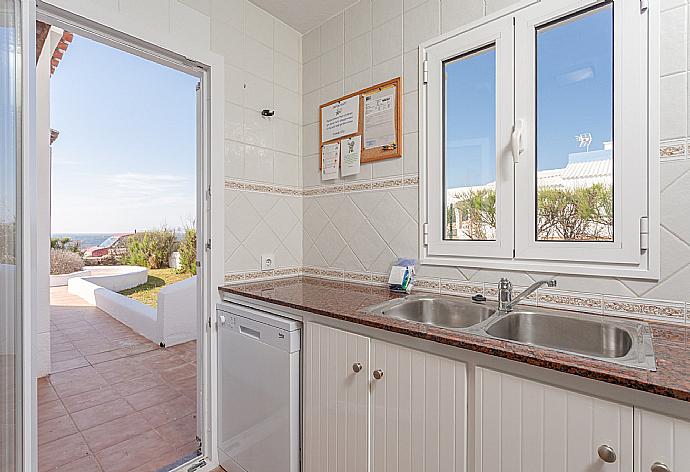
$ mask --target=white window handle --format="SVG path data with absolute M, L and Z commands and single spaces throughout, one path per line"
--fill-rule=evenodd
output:
M 512 152 L 513 156 L 514 163 L 519 163 L 520 155 L 525 150 L 523 140 L 523 136 L 524 120 L 516 120 L 511 137 Z

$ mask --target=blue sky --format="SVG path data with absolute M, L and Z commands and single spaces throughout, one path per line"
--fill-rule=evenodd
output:
M 448 188 L 463 186 L 480 185 L 495 181 L 496 169 L 496 49 L 490 48 L 445 64 L 446 80 L 446 179 Z
M 561 168 L 566 165 L 569 153 L 580 152 L 575 136 L 586 131 L 594 137 L 589 150 L 603 149 L 603 142 L 612 140 L 612 6 L 608 5 L 585 15 L 577 17 L 575 21 L 565 21 L 539 31 L 537 35 L 537 165 L 539 170 Z M 481 53 L 446 64 L 447 86 L 447 136 L 446 181 L 448 187 L 480 185 L 495 181 L 495 51 L 486 50 Z
M 52 233 L 107 233 L 149 229 L 163 225 L 178 227 L 195 216 L 196 129 L 196 86 L 198 78 L 84 38 L 75 36 L 51 81 L 51 126 L 61 134 L 53 146 L 52 177 Z

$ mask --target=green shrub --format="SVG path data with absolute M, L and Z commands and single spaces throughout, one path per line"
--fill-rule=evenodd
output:
M 611 186 L 607 186 L 600 184 L 595 184 L 588 187 L 583 187 L 572 189 L 544 189 L 540 190 L 537 197 L 538 209 L 538 229 L 539 238 L 543 240 L 607 240 L 613 237 L 613 194 Z
M 52 238 L 50 243 L 51 249 L 65 250 L 81 254 L 80 241 L 74 241 L 68 237 L 63 237 L 61 238 Z
M 196 276 L 196 264 L 197 256 L 196 252 L 197 242 L 197 238 L 196 229 L 187 227 L 185 230 L 185 234 L 179 246 L 180 260 L 180 267 L 179 271 L 183 273 L 190 273 Z
M 56 275 L 69 274 L 75 272 L 81 271 L 85 265 L 81 255 L 72 251 L 63 249 L 50 249 L 50 275 Z
M 471 240 L 485 240 L 493 238 L 496 230 L 496 192 L 492 189 L 480 189 L 470 191 L 461 196 L 462 198 L 454 205 L 459 211 L 461 221 L 455 222 L 457 226 L 461 225 L 462 221 L 466 220 L 470 223 L 466 227 L 464 235 L 456 234 L 455 237 L 462 236 Z M 451 204 L 448 209 L 448 216 L 447 227 L 450 235 L 451 226 L 455 217 Z
M 129 237 L 126 244 L 126 252 L 122 259 L 122 263 L 129 265 L 136 265 L 152 269 L 156 269 L 168 267 L 170 257 L 175 248 L 176 242 L 174 231 L 164 228 L 160 229 L 138 233 Z
M 613 236 L 613 192 L 611 186 L 594 184 L 588 187 L 568 188 L 539 188 L 537 194 L 537 235 L 539 240 L 572 240 L 576 241 L 587 240 L 610 240 Z M 456 236 L 453 232 L 460 224 L 464 224 L 462 237 L 476 241 L 487 239 L 487 233 L 496 228 L 496 190 L 470 190 L 470 191 L 455 195 L 456 202 L 448 205 L 446 221 L 446 235 Z M 453 214 L 454 207 L 458 209 L 464 221 L 456 222 Z

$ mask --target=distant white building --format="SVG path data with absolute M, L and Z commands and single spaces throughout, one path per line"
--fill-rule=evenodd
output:
M 602 184 L 611 185 L 613 172 L 612 147 L 611 142 L 605 142 L 603 150 L 575 153 L 568 154 L 568 163 L 564 168 L 539 171 L 537 175 L 537 182 L 538 188 L 565 188 L 569 189 L 587 187 L 596 184 Z M 470 191 L 476 191 L 486 189 L 495 189 L 495 181 L 484 185 L 447 188 L 447 204 L 455 203 Z
M 587 187 L 597 184 L 611 185 L 613 173 L 612 143 L 604 142 L 604 149 L 595 151 L 572 153 L 568 155 L 568 163 L 564 168 L 539 171 L 537 175 L 537 188 L 573 189 Z M 448 225 L 447 230 L 450 238 L 456 238 L 459 231 L 466 237 L 477 232 L 477 228 L 470 227 L 477 222 L 472 222 L 468 214 L 462 216 L 456 207 L 451 221 Z M 484 190 L 495 190 L 496 186 L 495 181 L 479 186 L 471 186 L 448 188 L 446 196 L 446 205 L 453 205 L 464 198 L 468 193 Z M 485 225 L 480 225 L 480 230 L 490 239 L 495 238 L 495 228 Z

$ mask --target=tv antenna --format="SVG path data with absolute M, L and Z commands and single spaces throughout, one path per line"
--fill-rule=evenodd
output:
M 578 143 L 578 147 L 581 148 L 585 147 L 587 152 L 589 152 L 589 148 L 592 142 L 592 137 L 591 133 L 582 133 L 580 134 L 575 137 Z

